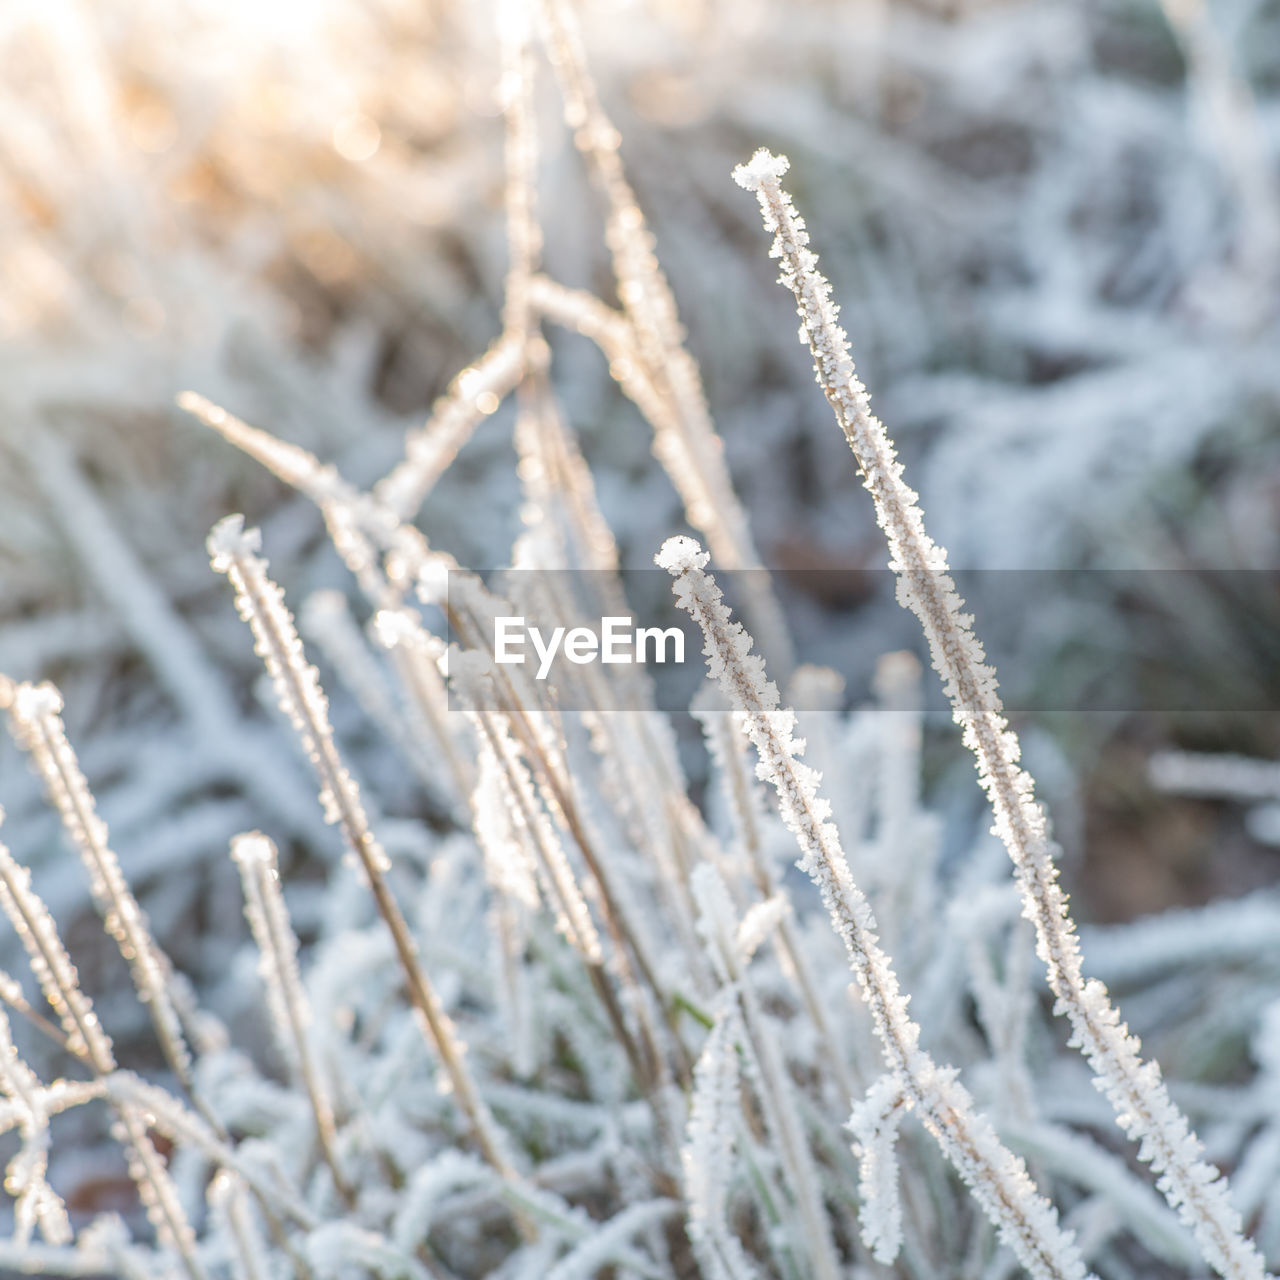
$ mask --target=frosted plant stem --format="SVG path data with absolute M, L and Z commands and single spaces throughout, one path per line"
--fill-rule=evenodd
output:
M 651 999 L 661 1004 L 661 996 L 650 974 L 647 990 L 640 987 L 633 936 L 628 926 L 611 913 L 612 894 L 607 882 L 600 882 L 598 864 L 592 866 L 593 851 L 582 852 L 595 880 L 601 909 L 614 951 L 617 974 L 638 1022 L 639 1040 L 632 1034 L 607 971 L 599 935 L 549 815 L 538 803 L 527 763 L 528 741 L 521 745 L 512 734 L 512 721 L 499 697 L 498 671 L 477 652 L 453 654 L 451 678 L 483 746 L 501 766 L 500 776 L 510 811 L 529 844 L 558 928 L 584 961 L 592 985 L 640 1083 L 648 1090 L 667 1082 L 666 1067 L 649 1010 Z M 557 796 L 552 798 L 552 811 L 563 820 L 565 815 Z M 544 768 L 552 767 L 543 755 Z
M 95 1055 L 90 1052 L 82 1036 L 73 1038 L 33 1008 L 25 998 L 18 983 L 8 974 L 0 970 L 0 998 L 67 1053 L 78 1060 L 95 1075 L 96 1084 L 67 1087 L 93 1090 L 93 1096 L 101 1096 L 106 1078 L 95 1065 Z M 229 1147 L 225 1146 L 226 1134 L 217 1118 L 211 1115 L 199 1097 L 194 1097 L 202 1117 L 215 1135 L 223 1163 L 229 1166 L 235 1162 Z M 270 1202 L 270 1193 L 255 1185 L 253 1191 L 271 1228 L 287 1249 L 278 1215 Z M 0 701 L 10 700 L 19 687 L 4 677 L 0 677 Z
M 98 1079 L 109 1077 L 116 1067 L 111 1041 L 101 1026 L 91 1002 L 79 986 L 78 975 L 44 903 L 30 886 L 30 872 L 16 863 L 7 847 L 0 841 L 0 907 L 11 922 L 29 958 L 31 969 L 46 999 L 58 1018 L 73 1054 L 83 1059 Z M 164 1163 L 152 1144 L 143 1112 L 125 1101 L 116 1106 L 119 1122 L 117 1132 L 128 1157 L 128 1170 L 161 1243 L 176 1252 L 191 1280 L 205 1280 L 205 1272 L 196 1254 L 194 1235 Z
M 73 1052 L 63 1032 L 52 1022 L 30 1005 L 23 994 L 20 984 L 6 971 L 0 969 L 0 1001 L 19 1014 L 44 1035 L 69 1053 Z
M 47 1182 L 48 1154 L 50 1145 L 48 1093 L 15 1047 L 7 1017 L 0 1010 L 0 1092 L 16 1110 L 21 1147 L 5 1169 L 5 1189 L 13 1196 L 14 1238 L 22 1246 L 29 1244 L 34 1229 L 38 1226 L 44 1239 L 53 1246 L 69 1243 L 73 1237 L 64 1202 Z
M 259 1264 L 259 1258 L 265 1255 L 264 1244 L 257 1231 L 245 1196 L 243 1182 L 224 1170 L 214 1176 L 210 1184 L 207 1196 L 212 1211 L 224 1220 L 235 1246 L 235 1256 L 231 1266 L 236 1280 L 268 1280 Z
M 598 503 L 594 482 L 574 432 L 565 423 L 545 369 L 537 369 L 528 380 L 532 391 L 530 411 L 517 415 L 515 438 L 521 482 L 539 516 L 560 515 L 565 537 L 577 557 L 572 566 L 595 571 L 588 584 L 607 606 L 606 612 L 625 612 L 625 606 L 618 577 L 619 559 L 616 541 Z
M 299 619 L 303 636 L 316 645 L 369 718 L 394 743 L 413 770 L 427 798 L 440 812 L 449 813 L 460 809 L 459 798 L 450 791 L 441 764 L 429 747 L 436 735 L 424 718 L 415 699 L 401 700 L 371 652 L 368 642 L 352 615 L 345 596 L 339 590 L 319 590 L 307 598 Z
M 779 182 L 789 162 L 762 149 L 733 175 L 740 185 L 757 194 L 766 229 L 776 236 L 770 253 L 782 263 L 781 282 L 793 291 L 820 385 L 857 459 L 890 549 L 890 566 L 898 576 L 898 600 L 919 618 L 966 744 L 973 754 L 995 818 L 995 829 L 1013 861 L 1026 915 L 1036 927 L 1037 951 L 1046 966 L 1058 1013 L 1067 1015 L 1073 1030 L 1072 1042 L 1084 1052 L 1127 1135 L 1140 1142 L 1139 1158 L 1151 1162 L 1159 1188 L 1195 1235 L 1207 1262 L 1229 1280 L 1261 1280 L 1266 1270 L 1258 1249 L 1245 1237 L 1224 1176 L 1200 1158 L 1202 1146 L 1167 1091 L 1158 1064 L 1141 1062 L 1139 1041 L 1121 1022 L 1102 982 L 1083 978 L 1079 945 L 1058 879 L 1055 852 L 1031 776 L 1019 767 L 1020 743 L 1005 719 L 995 677 L 947 571 L 947 555 L 926 533 L 916 494 L 902 480 L 902 467 L 855 371 L 826 279 L 820 273 L 803 222 Z
M 509 264 L 504 291 L 503 328 L 526 348 L 534 337 L 534 316 L 529 297 L 529 284 L 538 266 L 542 248 L 542 234 L 537 215 L 536 178 L 538 158 L 537 135 L 533 98 L 535 84 L 530 5 L 531 0 L 500 0 L 497 15 L 502 58 L 502 84 L 505 128 L 504 151 L 506 183 L 504 196 Z
M 194 1096 L 190 1056 L 170 991 L 172 976 L 169 960 L 155 943 L 146 917 L 129 888 L 116 855 L 108 843 L 108 835 L 61 719 L 62 699 L 53 685 L 22 683 L 11 690 L 11 697 L 0 687 L 0 706 L 7 704 L 14 737 L 31 758 L 73 844 L 88 871 L 91 894 L 108 930 L 128 963 L 139 996 L 146 1005 L 167 1063 L 184 1088 Z
M 604 924 L 617 950 L 619 963 L 633 970 L 669 1023 L 680 1074 L 687 1077 L 689 1065 L 647 950 L 637 929 L 631 922 L 575 797 L 572 778 L 559 744 L 531 718 L 542 713 L 527 711 L 519 686 L 513 683 L 513 673 L 521 669 L 507 665 L 493 668 L 494 709 L 506 716 L 514 740 L 518 743 L 550 811 L 564 825 L 581 854 L 596 887 Z M 459 582 L 444 605 L 452 627 L 464 645 L 477 652 L 487 651 L 492 633 L 492 621 L 484 614 L 493 601 L 477 581 Z
M 478 707 L 468 713 L 486 752 L 500 770 L 500 786 L 505 807 L 534 853 L 535 865 L 556 919 L 557 929 L 589 965 L 598 966 L 603 962 L 603 953 L 594 923 L 551 822 L 537 804 L 527 769 L 509 734 L 506 718 L 497 713 Z M 485 820 L 477 802 L 477 821 Z
M 539 874 L 556 918 L 557 926 L 583 960 L 590 981 L 642 1090 L 647 1092 L 660 1076 L 660 1059 L 645 1019 L 641 1018 L 644 1051 L 631 1032 L 605 966 L 598 934 L 558 839 L 545 814 L 537 808 L 530 779 L 507 730 L 505 718 L 494 712 L 478 710 L 471 715 L 486 748 L 500 765 L 508 806 L 535 852 Z M 622 966 L 622 980 L 634 987 L 634 980 L 626 966 Z M 643 998 L 635 991 L 632 1002 L 638 1011 L 643 1009 Z
M 1022 1265 L 1035 1277 L 1080 1280 L 1087 1272 L 1070 1235 L 1061 1228 L 1055 1208 L 1039 1194 L 1023 1163 L 1002 1144 L 987 1119 L 976 1113 L 953 1068 L 939 1068 L 919 1046 L 920 1028 L 910 1017 L 888 956 L 880 949 L 872 910 L 852 878 L 827 801 L 817 794 L 818 775 L 798 759 L 803 744 L 793 739 L 794 712 L 779 709 L 777 687 L 765 678 L 763 661 L 751 652 L 751 639 L 732 618 L 713 579 L 703 571 L 708 556 L 689 538 L 672 538 L 664 546 L 656 561 L 673 575 L 677 604 L 692 616 L 703 632 L 709 675 L 717 681 L 735 709 L 738 728 L 751 741 L 759 756 L 758 775 L 776 788 L 783 818 L 801 850 L 799 865 L 813 879 L 841 937 L 889 1067 L 924 1124 Z
M 700 907 L 699 930 L 725 992 L 736 1002 L 745 1034 L 745 1046 L 768 1131 L 779 1153 L 799 1218 L 799 1238 L 790 1241 L 794 1251 L 807 1253 L 815 1280 L 839 1280 L 841 1272 L 817 1171 L 798 1111 L 776 1030 L 767 1023 L 749 968 L 749 961 L 764 932 L 744 943 L 748 921 L 739 926 L 724 880 L 712 864 L 704 864 L 695 872 L 694 889 Z M 786 910 L 782 899 L 770 899 L 751 910 L 770 919 L 764 929 L 774 928 Z
M 690 522 L 705 534 L 718 563 L 729 569 L 762 569 L 744 510 L 736 495 L 724 457 L 723 443 L 712 422 L 697 364 L 689 352 L 672 290 L 654 251 L 654 238 L 627 178 L 620 155 L 620 135 L 605 112 L 587 64 L 577 21 L 567 0 L 540 0 L 539 10 L 547 48 L 561 88 L 565 119 L 606 200 L 605 240 L 612 259 L 619 299 L 634 329 L 637 345 L 659 397 L 667 402 L 668 411 L 651 422 L 655 429 L 654 450 L 683 500 Z M 789 633 L 765 573 L 749 584 L 746 593 L 749 616 L 768 652 L 781 669 L 789 670 L 793 660 Z
M 728 1215 L 735 1142 L 735 1119 L 741 1111 L 740 1076 L 734 1043 L 740 1022 L 735 1004 L 727 994 L 722 994 L 715 1020 L 694 1068 L 690 1107 L 682 1156 L 684 1194 L 688 1209 L 686 1229 L 695 1255 L 707 1280 L 758 1280 L 759 1274 L 730 1225 Z
M 433 407 L 429 420 L 423 427 L 407 435 L 405 459 L 376 484 L 373 493 L 375 500 L 402 519 L 411 519 L 481 421 L 497 410 L 502 399 L 514 388 L 524 369 L 524 343 L 518 335 L 502 333 L 480 358 L 459 373 Z
M 613 698 L 627 695 L 599 669 L 587 664 L 576 673 L 575 683 L 581 695 L 582 718 L 589 732 L 594 753 L 600 764 L 604 796 L 644 859 L 652 864 L 666 917 L 671 920 L 684 953 L 683 963 L 694 989 L 706 989 L 706 960 L 698 943 L 694 922 L 696 913 L 689 886 L 690 869 L 685 854 L 683 834 L 677 829 L 675 805 L 664 802 L 667 792 L 651 768 L 660 761 L 644 749 L 651 745 L 643 723 L 646 717 L 614 712 Z M 518 560 L 515 575 L 518 584 L 533 583 L 520 592 L 517 603 L 525 615 L 579 621 L 579 606 L 565 586 L 563 573 L 548 565 L 549 573 L 534 572 L 523 580 Z M 611 612 L 626 614 L 624 603 Z M 654 797 L 665 797 L 662 803 L 654 803 Z
M 245 910 L 260 956 L 260 969 L 279 1042 L 287 1060 L 302 1081 L 310 1103 L 322 1156 L 332 1175 L 337 1190 L 350 1207 L 355 1204 L 355 1193 L 343 1174 L 336 1153 L 337 1137 L 332 1104 L 314 1059 L 308 1032 L 311 1021 L 310 1005 L 303 990 L 297 964 L 297 941 L 280 888 L 277 855 L 273 842 L 257 831 L 232 838 L 231 855 L 240 872 L 245 900 Z
M 66 440 L 58 432 L 34 432 L 30 441 L 40 463 L 33 471 L 59 516 L 66 536 L 124 630 L 153 669 L 162 686 L 190 723 L 193 736 L 225 775 L 238 781 L 255 801 L 290 826 L 291 832 L 306 837 L 316 833 L 313 809 L 295 774 L 283 767 L 259 736 L 247 733 L 229 708 L 235 703 L 223 679 L 185 618 L 174 608 L 141 558 L 113 522 L 95 488 L 85 479 Z
M 694 713 L 701 722 L 726 792 L 737 835 L 747 856 L 753 880 L 762 900 L 774 898 L 779 891 L 761 839 L 758 782 L 747 773 L 746 754 L 749 748 L 733 730 L 730 713 L 716 705 L 703 710 L 695 702 Z M 812 972 L 790 917 L 785 915 L 777 924 L 777 944 L 785 967 L 819 1036 L 833 1076 L 840 1091 L 842 1104 L 851 1105 L 856 1099 L 854 1083 L 820 999 Z
M 205 1157 L 212 1166 L 232 1173 L 254 1192 L 266 1214 L 275 1210 L 304 1230 L 312 1230 L 318 1223 L 316 1216 L 297 1198 L 287 1180 L 274 1169 L 277 1182 L 269 1181 L 257 1163 L 242 1160 L 235 1149 L 222 1139 L 194 1112 L 187 1109 L 178 1098 L 161 1088 L 147 1083 L 129 1070 L 117 1070 L 102 1078 L 101 1083 L 108 1098 L 120 1106 L 126 1106 L 147 1117 L 148 1124 L 175 1144 L 192 1148 Z
M 531 914 L 540 903 L 535 866 L 515 823 L 501 777 L 501 767 L 491 751 L 482 751 L 478 763 L 478 782 L 470 799 L 473 828 L 482 857 L 490 898 L 487 920 L 496 944 L 493 955 L 498 1014 L 511 1033 L 511 1062 L 516 1076 L 528 1079 L 537 1068 L 531 1032 L 534 1007 L 526 964 Z
M 657 868 L 694 968 L 702 964 L 701 950 L 693 942 L 693 909 L 688 887 L 691 851 L 707 850 L 715 844 L 696 807 L 688 799 L 670 732 L 654 712 L 652 685 L 642 667 L 616 667 L 607 680 L 589 664 L 577 673 L 585 696 L 584 717 L 601 768 L 610 805 Z M 592 478 L 573 435 L 563 424 L 544 371 L 530 375 L 533 404 L 517 416 L 516 437 L 522 487 L 527 496 L 524 519 L 530 529 L 520 546 L 533 549 L 532 568 L 581 568 L 591 571 L 577 577 L 600 616 L 629 613 L 618 575 L 618 550 L 599 506 Z M 525 610 L 568 619 L 578 608 L 560 572 L 535 576 L 542 602 Z M 651 796 L 664 796 L 662 805 L 648 803 Z M 517 558 L 517 569 L 527 554 L 522 549 Z
M 606 926 L 617 950 L 619 961 L 629 972 L 632 968 L 666 1019 L 679 1075 L 687 1080 L 691 1067 L 654 966 L 636 928 L 631 922 L 574 798 L 568 773 L 561 774 L 518 704 L 503 699 L 498 706 L 509 718 L 516 737 L 559 815 L 563 820 L 586 864 L 596 886 Z M 646 1002 L 642 999 L 636 1012 L 643 1017 Z
M 448 718 L 448 692 L 437 664 L 445 649 L 443 642 L 424 629 L 417 614 L 410 610 L 382 610 L 374 617 L 373 636 L 389 654 L 397 675 L 412 708 L 415 731 L 432 739 L 448 769 L 457 796 L 470 796 L 475 788 L 474 768 L 452 730 Z
M 594 343 L 607 360 L 610 374 L 653 429 L 657 439 L 671 438 L 678 429 L 678 420 L 669 399 L 663 396 L 651 373 L 637 342 L 635 329 L 627 317 L 587 291 L 572 289 L 541 275 L 532 280 L 530 296 L 541 314 L 563 327 L 573 330 Z M 682 492 L 681 497 L 688 503 L 690 497 Z
M 344 480 L 332 464 L 322 464 L 311 452 L 248 424 L 198 393 L 184 390 L 176 400 L 181 408 L 260 464 L 286 484 L 308 497 L 321 511 L 335 548 L 369 600 L 378 608 L 399 605 L 401 594 L 383 573 L 378 552 L 390 550 L 397 540 L 414 541 L 418 531 L 402 524 L 395 514 Z
M 236 589 L 238 609 L 253 630 L 257 650 L 271 675 L 281 706 L 294 726 L 321 784 L 321 802 L 328 821 L 337 823 L 365 875 L 379 914 L 390 932 L 414 1008 L 428 1043 L 434 1048 L 482 1155 L 506 1182 L 519 1178 L 504 1150 L 500 1132 L 466 1065 L 465 1051 L 423 967 L 411 931 L 386 880 L 387 858 L 370 828 L 357 787 L 338 754 L 328 718 L 328 708 L 314 668 L 308 664 L 279 587 L 266 575 L 266 562 L 256 554 L 261 542 L 257 530 L 244 531 L 242 517 L 230 516 L 220 522 L 209 536 L 209 549 L 214 569 L 227 575 Z

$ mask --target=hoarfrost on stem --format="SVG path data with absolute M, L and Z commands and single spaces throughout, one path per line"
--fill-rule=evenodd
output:
M 1266 1268 L 1256 1247 L 1245 1235 L 1225 1178 L 1201 1158 L 1201 1144 L 1170 1097 L 1157 1064 L 1140 1060 L 1140 1043 L 1121 1021 L 1100 981 L 1084 981 L 1077 938 L 1058 879 L 1054 845 L 1030 775 L 1018 765 L 1022 748 L 1004 715 L 995 677 L 949 574 L 946 552 L 928 536 L 916 493 L 902 481 L 903 467 L 883 425 L 871 411 L 869 395 L 856 373 L 827 279 L 821 274 L 803 221 L 780 182 L 787 163 L 762 149 L 734 177 L 757 196 L 766 230 L 774 234 L 770 255 L 781 262 L 780 282 L 793 292 L 801 322 L 800 339 L 810 347 L 818 381 L 854 453 L 890 550 L 889 566 L 898 576 L 898 600 L 918 617 L 966 744 L 972 752 L 995 818 L 995 829 L 1012 859 L 1026 914 L 1036 927 L 1037 948 L 1056 999 L 1055 1011 L 1069 1017 L 1073 1044 L 1082 1049 L 1097 1076 L 1096 1085 L 1112 1102 L 1120 1126 L 1139 1143 L 1139 1158 L 1151 1162 L 1160 1190 L 1196 1235 L 1208 1263 L 1229 1280 L 1261 1280 Z

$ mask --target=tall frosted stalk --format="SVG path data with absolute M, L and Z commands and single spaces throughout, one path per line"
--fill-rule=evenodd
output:
M 309 665 L 279 587 L 267 576 L 265 560 L 256 554 L 261 541 L 257 530 L 245 531 L 240 515 L 221 520 L 211 533 L 208 546 L 214 569 L 227 575 L 235 588 L 238 608 L 254 633 L 256 647 L 273 681 L 280 704 L 293 725 L 321 784 L 320 800 L 328 821 L 338 824 L 367 881 L 379 913 L 390 931 L 410 996 L 425 1035 L 445 1069 L 456 1098 L 483 1156 L 505 1180 L 518 1177 L 505 1152 L 499 1129 L 476 1086 L 465 1060 L 465 1051 L 423 967 L 409 927 L 387 882 L 388 858 L 371 830 L 356 784 L 338 754 L 328 716 L 328 706 L 314 667 Z
M 691 523 L 704 532 L 719 564 L 732 569 L 760 569 L 761 562 L 753 542 L 745 512 L 733 488 L 724 456 L 723 442 L 712 422 L 698 366 L 685 344 L 685 334 L 670 285 L 656 255 L 654 238 L 625 172 L 620 155 L 620 135 L 606 113 L 588 67 L 577 21 L 568 0 L 540 0 L 539 10 L 547 47 L 563 95 L 565 120 L 606 201 L 605 230 L 621 305 L 630 323 L 658 402 L 650 421 L 655 433 L 653 449 L 681 496 Z M 792 662 L 789 632 L 763 571 L 748 584 L 747 605 L 751 619 L 773 660 L 788 670 Z
M 817 793 L 818 774 L 799 760 L 803 744 L 793 738 L 794 711 L 780 709 L 777 687 L 765 677 L 763 660 L 751 652 L 752 639 L 732 618 L 713 579 L 703 570 L 709 556 L 690 538 L 672 538 L 664 546 L 656 561 L 673 575 L 677 604 L 692 616 L 704 634 L 709 676 L 717 681 L 734 708 L 738 727 L 757 749 L 760 775 L 776 789 L 783 818 L 801 850 L 800 867 L 812 877 L 846 949 L 864 1001 L 868 1005 L 887 1065 L 924 1124 L 1023 1266 L 1035 1277 L 1080 1280 L 1087 1273 L 1071 1236 L 1060 1227 L 1055 1208 L 1038 1193 L 1022 1162 L 1003 1146 L 988 1121 L 975 1111 L 953 1068 L 939 1068 L 919 1045 L 920 1028 L 910 1017 L 889 958 L 879 947 L 876 922 L 865 897 L 853 881 L 835 826 L 829 822 L 830 804 Z
M 775 234 L 770 254 L 781 262 L 780 281 L 793 292 L 819 383 L 856 457 L 887 540 L 900 603 L 918 616 L 966 744 L 972 752 L 995 818 L 995 829 L 1012 859 L 1026 915 L 1036 926 L 1037 948 L 1057 1000 L 1054 1011 L 1069 1017 L 1074 1044 L 1083 1050 L 1125 1133 L 1140 1143 L 1139 1157 L 1151 1163 L 1160 1190 L 1195 1234 L 1207 1262 L 1230 1280 L 1261 1280 L 1266 1271 L 1259 1251 L 1245 1236 L 1225 1178 L 1201 1158 L 1202 1145 L 1170 1097 L 1157 1063 L 1141 1061 L 1139 1040 L 1127 1031 L 1101 982 L 1083 978 L 1079 945 L 1058 878 L 1054 846 L 1030 775 L 1019 767 L 1020 742 L 1004 716 L 996 679 L 948 572 L 947 555 L 927 534 L 917 496 L 902 480 L 902 467 L 882 423 L 871 413 L 868 393 L 856 373 L 828 281 L 821 274 L 803 222 L 780 182 L 790 163 L 761 149 L 733 174 L 737 182 L 758 197 L 766 230 Z

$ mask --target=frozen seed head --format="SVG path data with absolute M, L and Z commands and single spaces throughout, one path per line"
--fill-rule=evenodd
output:
M 236 835 L 231 839 L 230 849 L 233 860 L 241 867 L 250 868 L 256 865 L 273 867 L 275 862 L 275 854 L 272 844 L 263 833 L 256 831 Z
M 63 704 L 61 697 L 54 686 L 46 682 L 39 685 L 24 683 L 17 686 L 12 696 L 12 709 L 15 716 L 19 721 L 27 723 L 60 714 Z
M 255 554 L 261 549 L 261 534 L 257 528 L 245 530 L 243 514 L 231 514 L 219 521 L 210 532 L 206 545 L 214 569 L 219 572 L 226 572 L 238 557 Z
M 763 147 L 757 150 L 749 161 L 736 167 L 732 175 L 736 183 L 748 191 L 757 192 L 766 182 L 779 180 L 789 169 L 789 159 L 784 155 L 775 156 Z
M 216 427 L 225 422 L 228 416 L 225 410 L 197 392 L 187 390 L 180 393 L 177 398 L 177 403 L 180 408 L 198 418 L 207 425 Z
M 703 551 L 696 539 L 681 535 L 667 539 L 655 558 L 655 563 L 675 576 L 694 570 L 702 569 L 709 562 L 709 554 Z

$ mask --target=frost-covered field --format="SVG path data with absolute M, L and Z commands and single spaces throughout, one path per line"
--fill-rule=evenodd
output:
M 1051 706 L 1087 704 L 1093 672 L 1067 661 L 1085 636 L 1103 653 L 1148 643 L 1161 601 L 965 618 L 945 569 L 1178 568 L 1192 637 L 1233 657 L 1194 673 L 1216 707 L 1272 705 L 1275 605 L 1227 608 L 1209 569 L 1271 570 L 1279 553 L 1280 13 L 1259 3 L 860 3 L 344 0 L 12 0 L 0 9 L 0 702 L 12 731 L 0 745 L 0 1127 L 8 1197 L 0 1269 L 94 1276 L 667 1277 L 1260 1277 L 1280 1264 L 1280 898 L 1271 886 L 1280 765 L 1150 748 L 1275 749 L 1269 715 L 1204 724 L 1125 713 L 1007 720 L 979 640 L 1006 627 Z M 692 714 L 657 712 L 646 675 L 582 667 L 557 689 L 489 658 L 495 616 L 569 620 L 624 612 L 616 570 L 667 570 L 636 608 L 688 615 L 707 651 Z M 1104 877 L 1125 836 L 1079 808 L 1117 761 L 1146 845 L 1233 869 L 1190 876 L 1213 901 L 1101 929 L 1086 908 L 1207 897 Z M 884 645 L 884 610 L 853 611 L 845 571 L 889 565 L 938 674 Z M 792 657 L 813 648 L 855 656 L 871 697 Z M 1179 798 L 1177 792 L 1248 800 L 1249 823 Z M 775 592 L 755 565 L 802 573 Z M 954 726 L 925 717 L 941 688 Z

